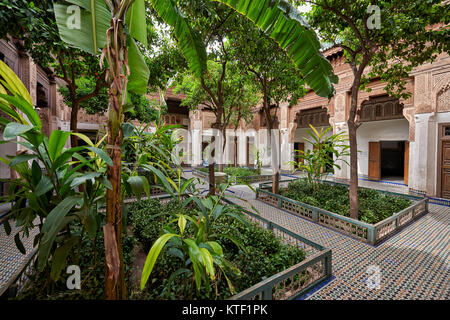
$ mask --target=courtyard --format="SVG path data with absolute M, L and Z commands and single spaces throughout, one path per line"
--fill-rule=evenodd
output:
M 450 73 L 448 1 L 353 2 L 337 0 L 218 1 L 72 0 L 44 1 L 0 0 L 0 235 L 0 299 L 9 301 L 76 300 L 190 301 L 223 303 L 248 303 L 289 300 L 299 306 L 318 300 L 450 300 Z M 216 309 L 190 303 L 181 314 L 219 316 Z M 253 315 L 266 309 L 260 304 Z

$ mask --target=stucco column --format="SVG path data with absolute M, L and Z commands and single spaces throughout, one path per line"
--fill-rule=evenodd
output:
M 435 121 L 432 113 L 415 114 L 415 141 L 410 144 L 410 156 L 410 166 L 409 187 L 415 190 L 424 192 L 431 189 L 426 188 L 432 182 L 428 182 L 429 178 L 429 171 L 437 166 L 429 161 L 433 158 L 429 156 L 429 148 L 436 138 L 433 130 L 435 127 Z
M 237 149 L 238 155 L 238 165 L 243 166 L 247 165 L 246 164 L 247 151 L 246 144 L 246 136 L 244 131 L 240 128 L 236 130 L 236 134 L 238 138 L 238 145 Z
M 343 160 L 336 161 L 336 164 L 340 166 L 341 169 L 334 167 L 334 177 L 338 179 L 350 180 L 350 168 L 348 164 L 347 163 L 350 163 L 350 156 L 345 156 L 344 155 Z M 347 126 L 345 122 L 338 122 L 340 123 L 335 123 L 333 126 L 333 133 L 336 134 L 345 131 L 348 136 L 348 133 Z M 348 162 L 346 163 L 344 161 L 344 160 Z M 348 141 L 347 146 L 349 143 Z
M 191 147 L 192 154 L 192 158 L 191 156 L 192 161 L 191 165 L 193 166 L 197 166 L 201 165 L 202 161 L 202 152 L 201 148 L 202 144 L 202 134 L 201 130 L 197 129 L 193 129 L 191 132 L 192 142 L 192 149 Z
M 287 128 L 282 128 L 280 131 L 281 138 L 281 142 L 280 146 L 281 150 L 281 157 L 280 162 L 282 171 L 283 170 L 291 170 L 293 166 L 286 163 L 293 160 L 292 154 L 293 148 L 293 143 L 290 143 L 289 134 L 289 129 Z
M 202 128 L 202 114 L 201 110 L 190 110 L 189 113 L 190 125 L 189 123 L 190 136 L 190 140 L 189 142 L 191 146 L 189 147 L 190 153 L 190 163 L 192 167 L 198 166 L 202 164 L 202 133 L 203 135 Z

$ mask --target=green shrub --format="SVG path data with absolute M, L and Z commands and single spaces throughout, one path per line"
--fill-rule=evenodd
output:
M 246 225 L 239 221 L 228 216 L 221 216 L 215 221 L 211 233 L 225 235 L 216 241 L 223 247 L 225 258 L 242 272 L 240 276 L 231 276 L 230 279 L 237 293 L 244 290 L 261 281 L 265 277 L 269 277 L 303 260 L 307 254 L 299 248 L 283 244 L 271 231 L 262 229 L 257 224 L 250 224 Z M 209 293 L 204 287 L 197 293 L 194 283 L 186 283 L 183 277 L 178 277 L 171 284 L 169 293 L 169 275 L 183 266 L 183 261 L 177 257 L 176 252 L 167 247 L 156 262 L 152 275 L 151 281 L 142 294 L 138 292 L 135 298 L 158 299 L 225 299 L 233 295 L 224 278 L 217 277 L 217 293 L 213 290 Z M 135 236 L 142 244 L 147 252 L 155 240 L 162 234 L 164 225 L 175 217 L 176 207 L 175 201 L 164 204 L 160 204 L 156 199 L 137 202 L 129 208 L 129 217 Z M 240 248 L 226 236 L 238 239 L 245 251 Z M 190 233 L 190 223 L 185 232 Z M 186 296 L 185 292 L 190 292 Z
M 316 186 L 301 179 L 296 181 L 289 183 L 288 187 L 280 190 L 281 195 L 294 200 L 324 209 L 331 212 L 345 216 L 349 216 L 349 195 L 348 187 L 343 185 L 334 185 L 327 183 L 320 183 Z M 387 195 L 377 190 L 364 188 L 358 188 L 359 215 L 359 220 L 373 224 L 383 220 L 408 207 L 412 204 L 409 199 L 399 196 Z
M 225 167 L 223 170 L 225 173 L 231 176 L 241 177 L 248 176 L 252 176 L 259 175 L 257 170 L 255 169 L 248 168 L 232 167 Z
M 66 282 L 69 275 L 63 271 L 59 280 L 53 284 L 50 293 L 45 294 L 42 289 L 48 280 L 46 275 L 48 270 L 30 275 L 30 280 L 25 287 L 24 291 L 15 299 L 38 300 L 44 299 L 49 300 L 68 300 L 95 299 L 101 300 L 105 299 L 104 293 L 105 259 L 105 254 L 103 232 L 99 232 L 95 240 L 88 237 L 86 233 L 83 234 L 80 250 L 79 252 L 75 251 L 76 256 L 71 263 L 79 266 L 81 273 L 81 290 L 71 290 L 67 289 Z M 131 276 L 134 259 L 134 248 L 136 241 L 133 235 L 123 233 L 123 249 L 125 269 L 125 275 L 127 287 L 133 286 Z M 74 233 L 81 231 L 80 226 L 76 226 L 71 228 Z
M 250 168 L 232 167 L 224 167 L 222 171 L 230 176 L 242 177 L 247 176 L 252 176 L 259 175 L 258 171 L 259 170 Z M 197 170 L 202 171 L 200 172 L 209 173 L 208 168 L 197 168 Z M 215 168 L 215 172 L 219 172 L 217 168 Z

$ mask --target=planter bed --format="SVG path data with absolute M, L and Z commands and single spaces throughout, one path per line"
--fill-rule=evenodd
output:
M 227 180 L 230 180 L 231 183 L 238 184 L 241 182 L 244 182 L 248 184 L 266 181 L 268 181 L 272 179 L 273 175 L 269 174 L 256 175 L 236 176 L 232 176 L 228 174 L 227 175 Z M 197 168 L 192 170 L 192 174 L 195 176 L 208 180 L 209 173 L 207 168 Z M 224 167 L 224 172 L 227 173 L 226 170 L 227 167 Z M 217 167 L 215 171 L 217 172 Z M 251 170 L 253 169 L 249 169 L 247 170 Z
M 257 199 L 272 205 L 301 217 L 315 222 L 375 246 L 381 241 L 391 236 L 412 221 L 428 212 L 428 199 L 416 196 L 401 194 L 378 190 L 375 191 L 383 195 L 391 196 L 409 200 L 411 204 L 397 212 L 393 212 L 392 215 L 376 223 L 370 223 L 353 219 L 343 215 L 320 208 L 316 206 L 298 201 L 279 194 L 272 193 L 272 182 L 261 183 L 257 189 Z M 292 182 L 305 181 L 303 179 L 280 181 L 280 194 L 285 193 L 284 189 Z M 340 187 L 344 187 L 348 188 L 348 185 L 329 181 L 321 181 L 324 183 Z M 364 188 L 359 187 L 360 190 L 370 190 L 374 193 L 374 189 Z M 372 210 L 374 215 L 378 216 L 375 206 Z
M 246 255 L 233 244 L 222 243 L 225 252 L 230 252 L 229 261 L 241 270 L 243 276 L 236 278 L 230 278 L 237 290 L 241 292 L 233 296 L 222 293 L 219 299 L 245 300 L 250 299 L 294 299 L 299 297 L 317 284 L 331 277 L 331 250 L 325 248 L 299 236 L 251 212 L 243 210 L 244 217 L 252 223 L 250 229 L 226 220 L 219 222 L 220 228 L 224 227 L 224 233 L 234 230 L 233 236 L 252 249 Z M 130 220 L 134 210 L 136 214 L 132 224 L 137 226 L 134 232 L 139 242 L 143 244 L 143 252 L 147 253 L 158 234 L 158 227 L 152 227 L 157 223 L 160 227 L 166 222 L 158 220 L 147 222 L 153 226 L 145 231 L 141 228 L 142 224 L 138 221 L 147 215 L 151 216 L 166 211 L 171 204 L 166 202 L 165 197 L 161 197 L 159 201 L 163 200 L 167 204 L 158 206 L 156 211 L 155 203 L 150 205 L 149 209 L 145 209 L 148 205 L 144 202 L 138 202 L 130 207 Z M 149 299 L 161 299 L 159 295 L 164 289 L 164 281 L 170 276 L 163 273 L 172 268 L 169 263 L 160 261 L 159 268 L 153 271 L 157 274 L 162 272 L 154 284 L 149 287 L 153 289 Z M 296 251 L 301 252 L 300 262 L 287 264 L 288 259 L 293 259 Z M 192 297 L 196 299 L 212 299 L 201 295 Z M 248 288 L 243 288 L 242 285 L 247 283 L 254 284 Z M 219 288 L 219 292 L 226 289 L 223 283 Z M 266 278 L 259 282 L 253 280 L 257 278 Z M 275 270 L 280 269 L 274 273 L 264 273 Z M 277 243 L 284 244 L 279 247 Z
M 251 236 L 247 236 L 245 245 L 255 250 L 248 250 L 249 256 L 245 256 L 243 251 L 236 249 L 234 255 L 242 258 L 241 265 L 235 261 L 241 270 L 243 275 L 231 281 L 239 293 L 234 295 L 224 293 L 227 287 L 223 283 L 219 287 L 221 294 L 220 299 L 242 300 L 255 299 L 294 299 L 303 295 L 316 285 L 331 278 L 331 250 L 321 246 L 297 235 L 276 224 L 269 221 L 251 212 L 243 210 L 243 215 L 251 224 L 248 228 Z M 169 274 L 164 274 L 170 266 L 170 256 L 158 259 L 153 276 L 157 282 L 149 282 L 144 292 L 139 292 L 138 285 L 143 260 L 147 256 L 149 243 L 145 243 L 145 237 L 149 240 L 159 236 L 159 228 L 152 228 L 155 223 L 162 224 L 154 220 L 147 220 L 146 213 L 150 217 L 157 212 L 159 216 L 171 210 L 171 197 L 165 196 L 145 201 L 136 202 L 130 206 L 128 234 L 124 239 L 124 250 L 129 298 L 136 299 L 166 299 L 159 290 L 165 287 Z M 87 283 L 83 285 L 82 290 L 68 291 L 63 285 L 50 296 L 42 297 L 39 293 L 39 283 L 46 279 L 35 279 L 32 272 L 32 280 L 24 287 L 35 288 L 24 292 L 10 290 L 10 297 L 14 297 L 17 292 L 20 299 L 103 299 L 103 288 L 101 279 L 104 273 L 104 261 L 95 267 L 95 273 Z M 92 256 L 87 251 L 82 254 L 81 269 L 83 278 L 90 269 L 87 264 L 91 263 Z M 25 272 L 25 267 L 12 283 L 11 287 L 23 284 Z M 243 283 L 252 283 L 252 279 L 262 279 L 247 288 L 241 288 Z M 103 243 L 102 237 L 97 240 L 98 252 L 103 255 L 101 250 Z M 152 202 L 153 209 L 148 212 L 141 212 L 147 208 L 146 203 Z M 264 270 L 276 270 L 277 268 L 282 270 L 269 274 L 260 273 Z M 203 299 L 208 298 L 201 294 L 193 299 Z M 174 282 L 171 289 L 176 290 L 177 286 Z M 252 270 L 251 274 L 244 274 L 247 270 Z M 292 260 L 299 263 L 288 263 Z M 175 295 L 170 299 L 178 299 Z M 258 245 L 263 251 L 257 250 Z M 34 261 L 33 254 L 30 260 Z M 226 220 L 223 225 L 227 227 Z M 275 256 L 269 258 L 270 254 Z

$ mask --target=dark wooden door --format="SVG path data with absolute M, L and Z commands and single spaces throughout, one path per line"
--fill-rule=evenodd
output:
M 404 184 L 408 185 L 409 171 L 409 141 L 405 141 L 404 154 Z
M 450 141 L 444 141 L 446 140 L 442 141 L 441 164 L 441 196 L 445 198 L 450 198 Z
M 303 159 L 299 157 L 301 153 L 298 151 L 304 151 L 305 144 L 301 142 L 296 142 L 294 143 L 295 161 L 298 163 L 303 163 Z
M 369 142 L 368 173 L 368 179 L 373 180 L 380 180 L 381 178 L 381 143 L 379 142 Z
M 250 153 L 249 155 L 250 151 L 250 138 L 248 135 L 246 138 L 246 163 L 247 167 L 250 166 Z

